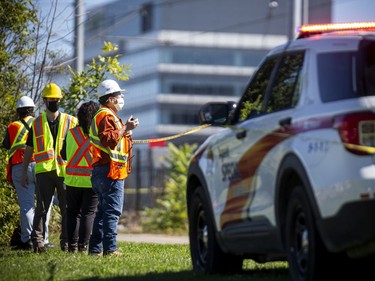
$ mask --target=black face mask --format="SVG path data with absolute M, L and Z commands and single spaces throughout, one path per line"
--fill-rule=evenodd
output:
M 51 102 L 47 102 L 47 109 L 51 112 L 53 113 L 59 110 L 60 103 L 57 101 L 49 101 Z

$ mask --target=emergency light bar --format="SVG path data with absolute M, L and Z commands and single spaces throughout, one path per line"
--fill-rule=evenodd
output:
M 309 24 L 303 25 L 298 28 L 298 32 L 299 34 L 297 38 L 298 39 L 308 37 L 312 35 L 313 35 L 332 32 L 337 31 L 357 31 L 361 30 L 364 31 L 368 31 L 372 30 L 375 31 L 375 22 L 354 22 L 350 23 L 346 23 L 324 24 Z

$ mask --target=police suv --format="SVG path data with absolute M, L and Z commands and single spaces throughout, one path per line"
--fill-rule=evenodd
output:
M 265 57 L 251 79 L 238 103 L 209 103 L 203 106 L 199 114 L 202 123 L 226 127 L 207 139 L 198 149 L 190 162 L 187 181 L 187 197 L 191 259 L 194 271 L 204 273 L 241 271 L 244 259 L 252 259 L 258 262 L 288 261 L 290 280 L 327 280 L 328 276 L 351 272 L 359 274 L 371 272 L 370 280 L 375 280 L 375 276 L 372 272 L 375 265 L 375 22 L 346 24 L 312 25 L 301 26 L 298 38 L 274 49 Z

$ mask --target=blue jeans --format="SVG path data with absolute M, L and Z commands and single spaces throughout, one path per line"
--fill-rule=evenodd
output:
M 35 193 L 36 179 L 34 170 L 35 166 L 35 162 L 30 162 L 27 173 L 28 181 L 27 185 L 25 187 L 21 185 L 21 179 L 23 167 L 22 163 L 18 164 L 12 166 L 12 177 L 13 183 L 17 193 L 18 201 L 20 208 L 20 217 L 21 237 L 21 241 L 25 243 L 31 239 L 31 234 L 33 227 L 33 223 L 35 208 L 34 209 L 35 199 Z M 44 236 L 45 240 L 44 243 L 48 243 L 48 227 L 51 210 L 51 205 L 47 214 L 46 224 Z
M 124 180 L 114 180 L 107 177 L 109 170 L 109 165 L 102 165 L 93 167 L 91 179 L 93 191 L 97 193 L 99 201 L 96 214 L 94 221 L 93 228 L 89 243 L 89 253 L 99 253 L 103 251 L 104 254 L 110 253 L 117 250 L 117 228 L 120 217 L 122 213 L 124 201 Z

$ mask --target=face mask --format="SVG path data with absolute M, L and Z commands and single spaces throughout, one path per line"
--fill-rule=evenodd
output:
M 120 111 L 124 106 L 124 99 L 122 98 L 120 98 L 116 100 L 116 104 L 114 105 L 117 110 Z
M 47 102 L 47 109 L 51 112 L 53 113 L 59 110 L 59 105 L 61 104 L 57 101 L 49 101 L 51 102 Z

